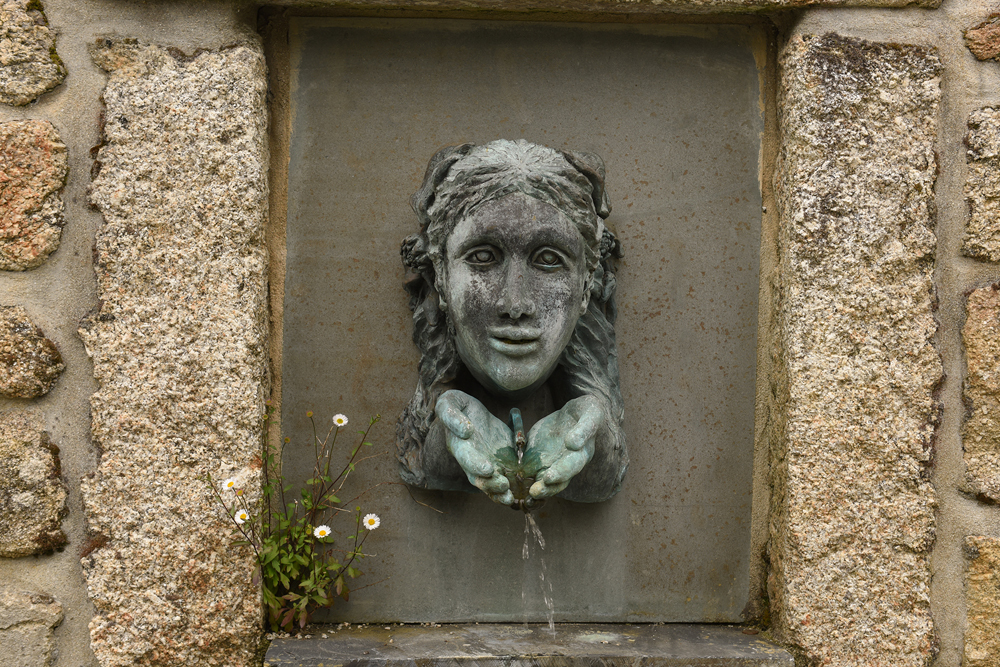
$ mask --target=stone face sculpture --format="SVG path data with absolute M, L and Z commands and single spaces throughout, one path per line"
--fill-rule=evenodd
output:
M 429 162 L 423 185 L 410 201 L 421 223 L 420 232 L 405 239 L 401 247 L 414 322 L 414 340 L 421 354 L 416 391 L 396 426 L 401 476 L 410 485 L 439 490 L 482 490 L 498 503 L 527 510 L 553 495 L 580 502 L 600 502 L 619 491 L 628 464 L 613 323 L 615 282 L 611 262 L 622 254 L 618 240 L 602 223 L 611 210 L 604 188 L 604 163 L 597 155 L 556 150 L 524 141 L 499 140 L 483 145 L 466 144 L 441 150 Z

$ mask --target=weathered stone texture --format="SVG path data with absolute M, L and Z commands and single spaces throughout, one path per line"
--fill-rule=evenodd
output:
M 0 103 L 24 106 L 63 81 L 66 71 L 55 50 L 54 37 L 40 8 L 42 4 L 36 0 L 0 0 Z
M 799 647 L 815 664 L 867 667 L 925 666 L 934 652 L 929 604 L 929 549 L 933 540 L 935 498 L 928 469 L 938 408 L 932 394 L 943 373 L 932 339 L 935 330 L 932 281 L 936 119 L 941 65 L 933 51 L 922 47 L 872 43 L 830 35 L 793 37 L 782 55 L 781 108 L 782 134 L 778 172 L 782 364 L 788 398 L 774 452 L 769 589 L 776 637 Z
M 965 490 L 988 499 L 1000 502 L 1000 283 L 970 292 L 966 305 L 967 315 L 963 331 L 967 368 L 964 392 L 967 410 L 963 430 L 963 447 L 966 465 Z
M 967 626 L 965 638 L 963 667 L 1000 667 L 1000 539 L 988 537 L 975 536 L 965 538 L 964 549 L 967 558 L 966 597 Z
M 964 31 L 966 45 L 977 59 L 982 60 L 995 59 L 1000 53 L 1000 15 L 994 14 L 981 24 Z
M 64 209 L 61 194 L 68 173 L 66 149 L 52 124 L 47 121 L 30 120 L 0 123 L 0 270 L 24 270 L 39 266 L 58 247 L 64 222 Z
M 33 398 L 46 394 L 54 385 L 65 367 L 60 354 L 54 343 L 46 338 L 38 327 L 32 323 L 26 311 L 19 306 L 0 306 L 0 396 L 11 398 Z
M 974 111 L 970 116 L 968 122 L 969 129 L 965 141 L 968 148 L 967 157 L 969 171 L 965 187 L 965 194 L 969 209 L 969 215 L 963 247 L 964 254 L 983 260 L 1000 261 L 1000 109 L 987 107 Z
M 92 399 L 93 437 L 103 452 L 97 473 L 83 482 L 85 509 L 91 530 L 108 541 L 85 558 L 85 573 L 97 614 L 91 624 L 92 647 L 101 665 L 251 665 L 260 647 L 260 597 L 250 580 L 254 565 L 249 549 L 228 546 L 233 528 L 210 494 L 204 476 L 241 473 L 258 480 L 266 381 L 266 261 L 264 229 L 267 208 L 266 75 L 262 51 L 252 42 L 190 57 L 157 46 L 101 39 L 92 50 L 96 62 L 110 74 L 104 96 L 106 121 L 91 198 L 105 218 L 97 236 L 97 273 L 101 307 L 81 329 L 99 387 Z
M 37 412 L 16 410 L 0 414 L 0 557 L 15 557 L 47 552 L 66 543 L 67 539 L 61 528 L 61 521 L 66 512 L 67 489 L 62 479 L 58 448 L 50 443 L 41 417 Z
M 46 667 L 51 664 L 53 641 L 52 630 L 63 621 L 63 610 L 61 604 L 44 592 L 26 590 L 6 584 L 0 586 L 0 653 L 2 664 L 19 667 Z

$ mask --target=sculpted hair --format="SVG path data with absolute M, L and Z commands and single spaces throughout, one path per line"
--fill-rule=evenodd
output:
M 436 399 L 452 386 L 464 368 L 454 343 L 454 334 L 441 299 L 446 240 L 457 223 L 485 203 L 518 191 L 555 207 L 572 222 L 584 240 L 590 298 L 586 314 L 581 316 L 551 380 L 559 385 L 554 392 L 563 402 L 587 394 L 597 397 L 604 407 L 614 450 L 624 454 L 623 403 L 620 393 L 614 326 L 615 317 L 613 260 L 621 256 L 620 242 L 603 224 L 611 209 L 604 185 L 605 171 L 601 157 L 589 153 L 561 151 L 523 141 L 500 140 L 482 145 L 465 144 L 440 150 L 429 162 L 421 188 L 411 197 L 411 205 L 420 222 L 420 231 L 404 239 L 400 252 L 407 270 L 406 286 L 414 321 L 413 340 L 421 354 L 416 391 L 397 423 L 397 445 L 402 477 L 407 483 L 424 487 L 421 447 L 435 418 Z M 613 489 L 620 487 L 624 465 Z

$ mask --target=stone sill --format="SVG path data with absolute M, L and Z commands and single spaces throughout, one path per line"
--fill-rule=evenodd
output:
M 423 13 L 444 12 L 464 12 L 563 13 L 599 16 L 734 13 L 754 13 L 789 10 L 807 7 L 868 7 L 891 8 L 918 7 L 934 9 L 940 6 L 942 0 L 427 0 L 417 3 L 407 0 L 265 0 L 266 4 L 305 10 L 400 11 Z
M 265 667 L 415 667 L 433 667 L 458 664 L 481 665 L 568 667 L 603 665 L 640 664 L 646 667 L 794 667 L 793 657 L 787 651 L 754 635 L 743 634 L 740 626 L 681 624 L 649 625 L 557 624 L 553 635 L 545 624 L 443 624 L 432 626 L 413 625 L 353 627 L 336 630 L 331 626 L 327 638 L 277 639 L 271 643 L 264 661 Z

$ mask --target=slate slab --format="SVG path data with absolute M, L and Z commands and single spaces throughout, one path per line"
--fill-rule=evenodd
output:
M 447 625 L 357 626 L 331 631 L 323 638 L 273 640 L 265 658 L 265 667 L 338 665 L 390 667 L 417 665 L 428 667 L 463 664 L 514 667 L 543 664 L 547 667 L 630 664 L 664 667 L 673 666 L 792 667 L 795 661 L 788 652 L 756 635 L 744 634 L 740 627 L 727 625 L 670 624 L 644 625 L 598 624 L 557 624 L 553 631 L 543 624 L 461 624 Z

